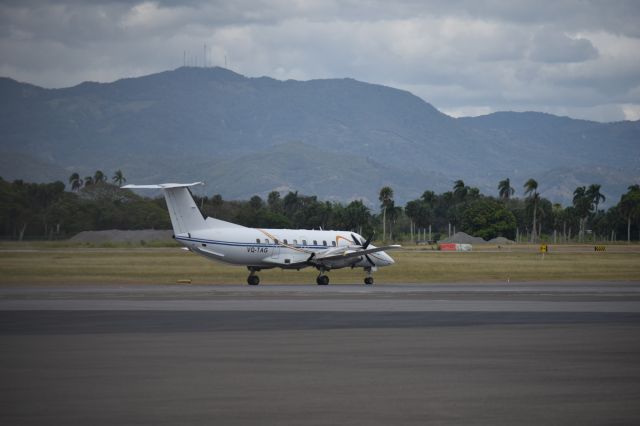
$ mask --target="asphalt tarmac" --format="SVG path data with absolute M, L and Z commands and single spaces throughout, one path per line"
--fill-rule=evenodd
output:
M 378 425 L 401 424 L 640 424 L 640 283 L 593 283 L 568 283 L 378 285 L 282 286 L 70 286 L 0 289 L 0 424 L 249 424 Z

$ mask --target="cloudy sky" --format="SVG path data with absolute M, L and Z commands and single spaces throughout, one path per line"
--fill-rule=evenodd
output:
M 452 116 L 478 115 L 500 110 L 534 110 L 600 121 L 640 120 L 640 0 L 621 1 L 557 0 L 552 1 L 494 0 L 404 0 L 398 1 L 358 0 L 271 0 L 183 1 L 71 0 L 51 1 L 3 0 L 0 4 L 0 75 L 48 87 L 67 87 L 88 80 L 105 82 L 179 67 L 186 63 L 203 65 L 207 45 L 206 64 L 227 67 L 246 76 L 269 76 L 280 79 L 351 78 L 409 90 Z

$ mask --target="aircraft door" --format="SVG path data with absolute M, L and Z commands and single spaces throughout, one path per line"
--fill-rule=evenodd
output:
M 275 245 L 272 247 L 271 254 L 271 258 L 274 259 L 278 258 L 279 256 L 280 251 L 280 247 L 279 245 Z

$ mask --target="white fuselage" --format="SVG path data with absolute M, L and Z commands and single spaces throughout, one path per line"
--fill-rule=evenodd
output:
M 315 267 L 320 273 L 316 280 L 318 285 L 327 285 L 330 281 L 325 271 L 347 267 L 362 267 L 366 273 L 365 284 L 373 284 L 371 273 L 379 267 L 394 264 L 393 260 L 384 250 L 399 248 L 399 245 L 376 247 L 359 235 L 351 232 L 341 231 L 248 228 L 244 226 L 209 217 L 205 218 L 198 209 L 188 188 L 202 183 L 195 182 L 190 184 L 171 183 L 148 185 L 127 185 L 122 188 L 137 189 L 162 189 L 170 216 L 175 239 L 191 251 L 207 258 L 235 265 L 246 266 L 250 272 L 247 282 L 251 285 L 259 285 L 259 278 L 255 273 L 260 270 L 278 267 L 286 269 L 301 269 L 310 266 Z
M 350 232 L 336 231 L 292 229 L 265 229 L 234 226 L 229 228 L 204 229 L 175 235 L 176 240 L 191 250 L 208 258 L 236 265 L 245 265 L 257 268 L 288 267 L 300 269 L 306 266 L 298 264 L 308 259 L 311 253 L 329 252 L 334 248 L 344 251 L 344 247 L 359 246 L 353 240 Z M 383 251 L 367 255 L 375 265 L 371 265 L 363 256 L 332 260 L 328 265 L 331 269 L 347 267 L 370 267 L 387 266 L 394 263 L 393 259 Z M 359 235 L 353 234 L 362 241 L 366 240 Z

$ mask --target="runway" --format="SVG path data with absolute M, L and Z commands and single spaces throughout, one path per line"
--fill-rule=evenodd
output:
M 0 289 L 0 423 L 5 424 L 368 424 L 639 424 L 640 412 L 640 283 L 585 283 L 449 284 L 410 285 L 260 286 L 70 286 Z

